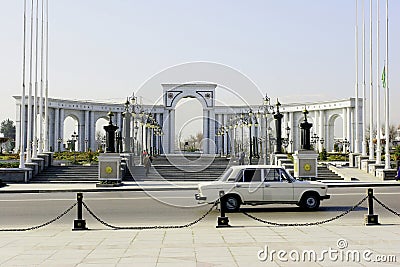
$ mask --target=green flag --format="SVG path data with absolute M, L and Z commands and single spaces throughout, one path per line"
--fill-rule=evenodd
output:
M 386 88 L 386 77 L 385 66 L 384 66 L 382 74 L 382 79 L 381 77 L 382 81 L 383 88 Z

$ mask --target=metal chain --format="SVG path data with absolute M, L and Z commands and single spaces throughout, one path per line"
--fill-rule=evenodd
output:
M 9 231 L 9 232 L 16 231 L 26 231 L 35 230 L 46 226 L 60 219 L 72 210 L 77 204 L 77 202 L 75 202 L 75 203 L 58 216 L 51 220 L 47 222 L 36 226 L 25 228 L 20 228 L 0 229 L 0 232 L 4 232 Z
M 83 205 L 92 217 L 105 226 L 111 228 L 115 230 L 140 230 L 161 229 L 179 229 L 186 228 L 192 226 L 196 224 L 202 220 L 208 215 L 212 212 L 213 208 L 217 205 L 218 201 L 214 202 L 210 209 L 200 217 L 197 219 L 189 223 L 182 225 L 176 225 L 154 226 L 118 226 L 112 225 L 99 218 L 87 205 L 85 202 L 82 202 Z
M 310 226 L 319 225 L 336 220 L 346 215 L 360 206 L 368 197 L 369 196 L 366 196 L 356 204 L 356 205 L 342 213 L 332 218 L 321 221 L 309 223 L 279 223 L 273 222 L 258 218 L 254 216 L 242 211 L 242 213 L 250 218 L 259 222 L 271 225 L 284 227 L 297 226 Z
M 379 200 L 374 196 L 373 197 L 375 200 L 376 201 L 384 208 L 386 209 L 395 215 L 399 216 L 400 218 L 400 213 L 399 213 L 394 210 L 390 208 L 389 207 Z

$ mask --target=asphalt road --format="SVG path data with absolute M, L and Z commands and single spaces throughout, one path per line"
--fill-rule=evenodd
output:
M 84 202 L 103 220 L 111 224 L 119 226 L 168 225 L 181 225 L 197 219 L 209 209 L 209 205 L 198 205 L 193 197 L 196 191 L 189 190 L 185 191 L 133 192 L 116 192 L 84 193 Z M 39 194 L 0 194 L 0 229 L 28 227 L 41 224 L 56 217 L 73 204 L 76 200 L 76 193 L 43 193 Z M 331 218 L 349 209 L 366 196 L 366 188 L 332 188 L 327 192 L 331 195 L 331 199 L 323 201 L 319 210 L 312 212 L 304 212 L 294 205 L 266 205 L 253 207 L 244 205 L 241 209 L 263 219 L 281 223 L 306 222 L 313 222 Z M 400 213 L 400 187 L 380 187 L 374 189 L 376 197 L 393 209 Z M 341 223 L 363 223 L 364 216 L 367 212 L 367 201 L 364 204 L 341 219 Z M 375 213 L 379 215 L 380 222 L 400 223 L 400 218 L 384 210 L 379 204 L 375 203 Z M 76 209 L 73 209 L 70 213 L 56 222 L 51 226 L 71 227 L 76 215 Z M 239 213 L 229 215 L 232 224 L 244 226 L 251 224 L 250 219 Z M 90 229 L 107 229 L 97 222 L 85 211 L 84 216 Z M 202 223 L 210 223 L 215 224 L 219 213 L 215 209 Z

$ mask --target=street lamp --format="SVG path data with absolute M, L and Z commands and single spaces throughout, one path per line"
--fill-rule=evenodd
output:
M 58 138 L 57 140 L 58 146 L 58 152 L 61 152 L 61 144 L 63 140 L 62 138 Z
M 74 151 L 76 150 L 76 143 L 78 140 L 79 135 L 74 131 L 72 135 L 70 136 L 72 137 L 71 150 Z
M 266 94 L 264 98 L 263 99 L 263 104 L 261 107 L 263 114 L 265 118 L 265 140 L 264 159 L 264 164 L 268 164 L 269 162 L 268 155 L 269 133 L 270 127 L 268 127 L 268 115 L 272 113 L 274 108 L 273 105 L 270 104 L 270 99 Z
M 325 149 L 324 148 L 324 143 L 325 141 L 323 137 L 320 138 L 321 150 Z
M 289 152 L 287 151 L 287 147 L 288 147 L 290 142 L 289 140 L 290 134 L 290 130 L 291 130 L 289 126 L 287 125 L 286 129 L 285 127 L 286 133 L 286 137 L 284 138 L 282 138 L 282 143 L 285 148 L 286 152 Z
M 313 145 L 315 151 L 317 151 L 317 145 L 319 140 L 319 136 L 315 133 L 311 136 L 311 142 Z

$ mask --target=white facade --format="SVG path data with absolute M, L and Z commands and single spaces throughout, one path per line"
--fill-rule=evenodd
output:
M 161 126 L 164 134 L 161 140 L 162 145 L 161 152 L 165 154 L 175 153 L 175 112 L 176 104 L 183 98 L 189 97 L 196 98 L 203 106 L 203 153 L 208 154 L 224 153 L 225 154 L 236 153 L 234 140 L 243 139 L 243 130 L 228 130 L 224 136 L 217 136 L 218 127 L 227 125 L 229 119 L 240 113 L 246 113 L 251 109 L 255 112 L 261 109 L 260 105 L 242 106 L 215 106 L 216 84 L 162 84 L 164 105 L 142 105 L 142 109 L 146 112 L 151 113 Z M 291 143 L 287 148 L 287 152 L 293 152 L 300 147 L 300 130 L 298 125 L 304 118 L 302 111 L 306 108 L 309 112 L 309 121 L 314 124 L 310 131 L 325 140 L 323 144 L 319 143 L 317 148 L 321 150 L 323 146 L 329 151 L 333 150 L 334 144 L 334 123 L 337 118 L 342 118 L 342 138 L 350 141 L 350 151 L 355 151 L 354 146 L 358 145 L 360 149 L 362 144 L 355 144 L 355 116 L 359 117 L 358 121 L 362 123 L 362 113 L 355 114 L 355 98 L 350 99 L 310 103 L 281 104 L 280 111 L 284 115 L 282 123 L 282 132 L 285 136 L 285 128 L 290 127 L 289 138 Z M 104 103 L 100 102 L 57 99 L 50 98 L 48 102 L 49 117 L 48 142 L 51 151 L 59 151 L 60 140 L 66 141 L 70 136 L 64 136 L 64 122 L 67 117 L 72 117 L 77 123 L 78 143 L 77 147 L 80 152 L 89 149 L 97 150 L 96 135 L 96 123 L 98 119 L 105 118 L 109 111 L 114 112 L 114 123 L 122 130 L 123 123 L 124 103 Z M 271 114 L 267 118 L 260 116 L 258 127 L 252 126 L 252 136 L 256 136 L 260 146 L 260 154 L 265 151 L 267 130 L 271 126 L 273 136 L 275 131 L 274 122 Z M 133 131 L 130 136 L 132 144 L 137 147 L 139 143 L 144 144 L 146 131 L 139 127 L 137 139 L 133 140 Z M 20 134 L 21 123 L 20 118 L 21 96 L 16 96 L 17 113 L 16 130 Z M 16 148 L 18 148 L 21 141 L 20 137 L 17 133 Z M 154 140 L 159 148 L 160 139 Z M 27 127 L 27 118 L 22 126 Z M 357 140 L 361 142 L 362 136 L 358 136 Z M 23 139 L 26 147 L 26 135 Z M 362 106 L 362 102 L 359 98 L 359 105 Z M 361 123 L 357 126 L 361 129 Z M 144 145 L 139 149 L 145 149 Z M 136 125 L 131 125 L 131 129 Z M 359 135 L 363 132 L 359 130 Z

